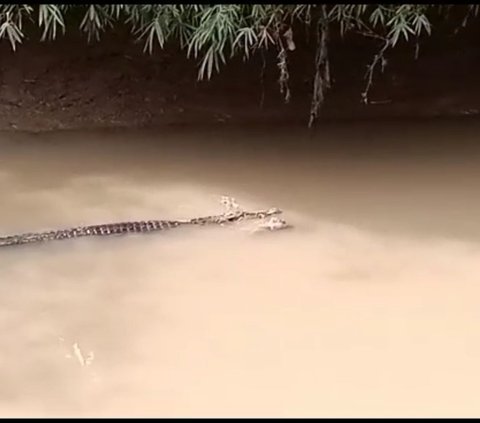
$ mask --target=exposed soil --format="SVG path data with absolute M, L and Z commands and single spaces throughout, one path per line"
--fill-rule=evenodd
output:
M 158 50 L 151 56 L 142 53 L 143 45 L 133 42 L 128 35 L 110 34 L 99 43 L 88 45 L 85 38 L 73 35 L 51 42 L 26 41 L 14 54 L 6 41 L 0 42 L 0 129 L 14 129 L 31 131 L 109 127 L 148 127 L 173 124 L 254 123 L 304 123 L 308 122 L 314 51 L 298 42 L 298 49 L 290 54 L 290 62 L 292 101 L 288 104 L 283 103 L 277 82 L 278 75 L 274 55 L 268 57 L 263 85 L 261 81 L 262 59 L 255 56 L 248 64 L 236 59 L 209 82 L 196 82 L 197 67 L 195 60 L 185 58 L 185 53 L 172 49 Z M 390 56 L 386 73 L 377 75 L 371 94 L 372 104 L 366 105 L 360 102 L 364 81 L 365 68 L 374 51 L 374 45 L 357 45 L 351 40 L 333 43 L 330 50 L 334 83 L 323 109 L 323 119 L 449 116 L 475 114 L 480 110 L 480 81 L 477 70 L 480 64 L 480 51 L 476 43 L 476 33 L 454 38 L 432 39 L 422 45 L 419 57 L 416 61 L 411 47 L 400 49 Z

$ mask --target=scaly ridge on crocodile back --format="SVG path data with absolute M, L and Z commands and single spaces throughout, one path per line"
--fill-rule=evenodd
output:
M 234 200 L 228 197 L 222 197 L 222 202 L 227 210 L 224 214 L 179 220 L 158 220 L 136 221 L 84 226 L 59 230 L 52 230 L 43 232 L 29 233 L 0 237 L 0 247 L 20 245 L 57 240 L 72 239 L 90 236 L 105 236 L 138 233 L 147 233 L 166 230 L 188 225 L 221 225 L 245 219 L 264 219 L 282 213 L 281 209 L 273 208 L 261 211 L 249 212 L 241 210 Z M 274 230 L 282 229 L 288 226 L 285 221 L 279 220 L 280 224 L 269 229 Z

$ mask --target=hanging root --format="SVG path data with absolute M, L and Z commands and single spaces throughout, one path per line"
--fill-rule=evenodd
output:
M 260 104 L 260 108 L 263 109 L 264 108 L 265 96 L 265 84 L 266 64 L 266 60 L 265 51 L 262 49 L 260 53 L 261 54 L 262 64 L 261 72 L 260 77 L 261 89 Z
M 362 93 L 362 100 L 364 104 L 369 104 L 369 100 L 368 95 L 373 82 L 373 74 L 377 66 L 381 63 L 381 71 L 383 72 L 387 62 L 384 56 L 385 52 L 389 48 L 390 44 L 389 40 L 385 39 L 383 44 L 378 53 L 374 57 L 370 65 L 367 66 L 367 71 L 365 77 L 366 81 L 366 85 L 364 90 Z
M 279 79 L 280 91 L 284 98 L 285 103 L 289 103 L 291 96 L 289 85 L 288 86 L 289 76 L 287 58 L 287 52 L 282 43 L 279 41 L 279 53 L 277 57 L 278 61 L 277 65 L 279 69 L 280 73 Z
M 321 11 L 321 15 L 317 22 L 317 45 L 315 63 L 315 73 L 313 91 L 310 113 L 310 117 L 308 127 L 312 128 L 318 117 L 325 98 L 326 91 L 331 88 L 330 67 L 328 57 L 328 24 L 326 6 L 322 4 Z

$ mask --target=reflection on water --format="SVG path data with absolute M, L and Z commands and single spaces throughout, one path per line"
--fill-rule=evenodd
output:
M 352 416 L 425 416 L 478 415 L 480 410 L 476 390 L 480 369 L 477 363 L 480 346 L 480 270 L 480 208 L 477 191 L 480 169 L 477 125 L 466 122 L 445 124 L 330 125 L 312 139 L 297 131 L 175 131 L 152 134 L 60 133 L 49 135 L 2 135 L 0 156 L 1 234 L 133 219 L 190 217 L 219 212 L 221 194 L 234 195 L 247 209 L 279 206 L 296 229 L 254 237 L 241 226 L 183 229 L 152 235 L 69 241 L 0 250 L 0 414 L 4 416 Z

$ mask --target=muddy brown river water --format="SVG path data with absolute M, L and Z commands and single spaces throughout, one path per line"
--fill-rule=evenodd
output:
M 221 211 L 220 195 L 232 195 L 245 209 L 280 207 L 295 229 L 256 236 L 242 225 L 174 230 L 164 233 L 100 239 L 85 239 L 0 249 L 0 416 L 363 416 L 479 416 L 478 390 L 480 374 L 480 122 L 456 121 L 361 123 L 329 123 L 312 138 L 299 129 L 277 128 L 183 128 L 145 132 L 61 132 L 49 134 L 4 133 L 0 137 L 0 234 L 4 234 L 128 220 L 194 217 Z

